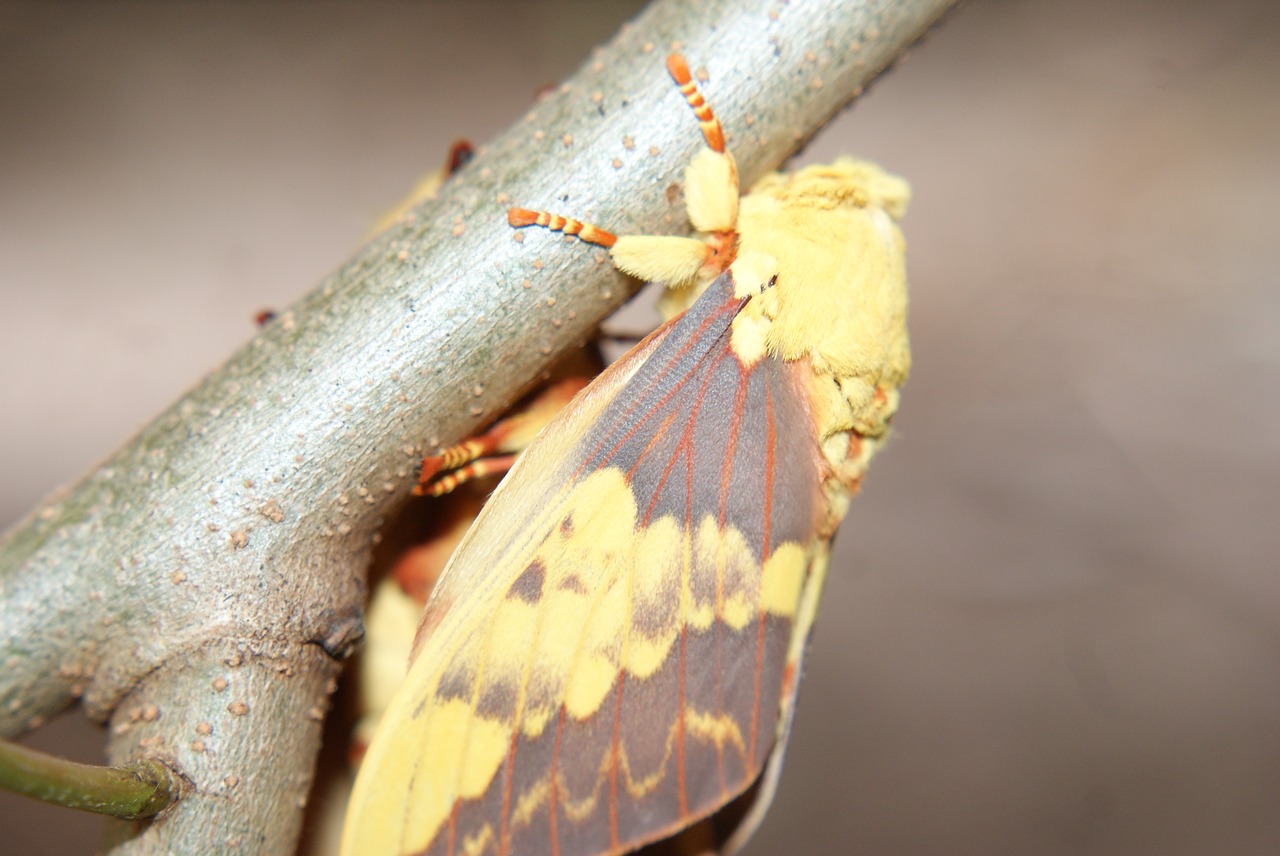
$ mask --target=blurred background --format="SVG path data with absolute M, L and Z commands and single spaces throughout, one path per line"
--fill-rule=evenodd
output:
M 1270 1 L 972 0 L 811 144 L 802 163 L 853 151 L 911 179 L 916 194 L 907 218 L 916 366 L 891 445 L 878 461 L 841 532 L 778 801 L 750 850 L 754 854 L 1280 854 L 1280 271 L 1280 5 Z M 0 4 L 0 526 L 12 525 L 42 497 L 93 465 L 253 335 L 256 310 L 289 305 L 347 257 L 377 217 L 462 136 L 484 142 L 524 114 L 539 83 L 559 81 L 640 7 L 639 3 L 471 0 L 468 4 L 200 4 L 37 2 Z M 0 852 L 90 853 L 98 821 L 0 793 Z M 73 711 L 28 741 L 85 760 L 101 759 L 102 732 Z

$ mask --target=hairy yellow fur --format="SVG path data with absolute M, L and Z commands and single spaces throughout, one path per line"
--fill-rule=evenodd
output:
M 690 222 L 698 232 L 708 233 L 733 231 L 738 218 L 739 208 L 739 184 L 736 164 L 732 155 L 703 148 L 692 160 L 685 172 L 685 192 L 687 209 Z
M 844 157 L 831 164 L 810 166 L 791 174 L 772 173 L 753 186 L 748 194 L 737 200 L 737 173 L 732 156 L 702 149 L 685 172 L 688 218 L 701 232 L 738 232 L 738 257 L 768 256 L 778 277 L 776 287 L 763 289 L 748 305 L 743 322 L 735 326 L 735 345 L 745 362 L 754 362 L 763 352 L 788 360 L 809 359 L 817 373 L 831 375 L 846 406 L 832 410 L 822 428 L 823 436 L 853 428 L 873 437 L 884 433 L 893 410 L 876 406 L 876 388 L 895 389 L 905 382 L 911 365 L 905 322 L 907 303 L 904 240 L 896 222 L 904 214 L 910 196 L 908 183 L 867 162 Z M 707 268 L 708 248 L 703 242 L 686 238 L 623 236 L 613 250 L 614 262 L 627 273 L 670 286 L 661 308 L 667 316 L 686 308 L 718 270 Z M 741 294 L 757 291 L 758 273 L 750 283 L 738 283 Z M 670 290 L 692 284 L 687 294 Z M 735 276 L 747 269 L 734 264 Z M 750 270 L 762 269 L 757 258 Z
M 619 270 L 646 281 L 663 283 L 670 289 L 683 289 L 694 285 L 694 281 L 707 258 L 708 246 L 698 239 L 668 236 L 620 236 L 611 250 L 611 257 Z
M 845 392 L 855 423 L 871 434 L 884 433 L 884 420 L 871 411 L 876 387 L 898 388 L 905 381 L 911 365 L 906 323 L 907 296 L 903 238 L 895 219 L 904 212 L 910 194 L 906 183 L 869 163 L 843 158 L 832 164 L 807 167 L 791 175 L 769 175 L 742 198 L 738 224 L 740 252 L 764 252 L 778 259 L 778 285 L 753 300 L 745 311 L 762 315 L 772 322 L 765 341 L 770 353 L 788 360 L 810 358 L 816 371 L 832 375 Z

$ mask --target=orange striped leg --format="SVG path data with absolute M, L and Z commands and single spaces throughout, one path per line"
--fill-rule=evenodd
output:
M 720 122 L 704 99 L 692 78 L 685 58 L 681 54 L 673 53 L 667 57 L 667 67 L 670 74 L 679 87 L 682 94 L 699 121 L 704 140 L 712 151 L 723 154 L 726 150 L 724 133 Z
M 535 225 L 577 237 L 585 242 L 608 248 L 617 269 L 643 280 L 663 282 L 670 288 L 698 282 L 709 282 L 732 262 L 736 254 L 739 183 L 736 163 L 726 147 L 723 127 L 694 83 L 685 59 L 678 53 L 667 57 L 667 68 L 699 122 L 701 132 L 708 150 L 699 152 L 686 171 L 686 197 L 690 222 L 707 238 L 684 238 L 636 235 L 618 236 L 589 224 L 549 212 L 517 208 L 509 208 L 508 219 L 511 227 L 518 228 Z
M 497 451 L 508 437 L 513 427 L 509 420 L 501 420 L 483 434 L 445 449 L 437 456 L 431 456 L 423 458 L 418 485 L 414 489 L 414 495 L 440 496 L 451 491 L 460 484 L 481 474 L 477 473 L 460 478 L 454 478 L 452 471 L 458 471 L 481 460 Z
M 588 382 L 588 377 L 572 375 L 549 385 L 509 415 L 495 423 L 484 433 L 443 450 L 440 455 L 423 458 L 419 484 L 413 492 L 417 495 L 440 496 L 453 490 L 462 483 L 482 476 L 502 473 L 509 469 L 514 455 L 529 445 L 537 434 Z M 506 453 L 504 458 L 494 453 Z
M 585 242 L 607 248 L 613 247 L 618 237 L 609 232 L 589 224 L 585 224 L 580 221 L 543 211 L 537 211 L 520 208 L 510 208 L 508 214 L 509 225 L 516 228 L 535 225 L 574 236 Z
M 442 472 L 459 468 L 493 451 L 500 440 L 492 436 L 492 431 L 485 435 L 469 439 L 445 449 L 437 456 L 428 456 L 423 459 L 420 474 L 419 484 L 413 492 L 419 496 L 426 494 L 428 485 Z
M 505 455 L 481 458 L 463 466 L 455 468 L 443 475 L 438 475 L 420 483 L 414 490 L 415 494 L 435 497 L 439 497 L 451 492 L 461 485 L 474 479 L 492 475 L 505 474 L 515 462 L 517 455 Z

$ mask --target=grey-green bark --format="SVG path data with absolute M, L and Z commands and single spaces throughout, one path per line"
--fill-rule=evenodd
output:
M 693 121 L 664 72 L 662 57 L 678 41 L 693 67 L 711 72 L 705 89 L 722 117 L 746 185 L 782 162 L 943 14 L 953 0 L 686 2 L 659 0 L 591 57 L 564 86 L 489 147 L 435 199 L 358 251 L 349 262 L 64 496 L 54 497 L 4 537 L 0 553 L 0 734 L 13 736 L 80 698 L 90 715 L 110 720 L 112 763 L 159 757 L 192 781 L 192 793 L 146 828 L 119 830 L 120 852 L 286 852 L 296 840 L 327 699 L 342 659 L 360 639 L 364 568 L 380 524 L 406 497 L 422 453 L 460 438 L 503 409 L 565 349 L 581 341 L 633 288 L 593 249 L 533 231 L 517 242 L 504 221 L 508 203 L 555 208 L 567 193 L 574 214 L 621 232 L 675 232 L 684 228 L 681 203 L 666 196 L 699 143 Z

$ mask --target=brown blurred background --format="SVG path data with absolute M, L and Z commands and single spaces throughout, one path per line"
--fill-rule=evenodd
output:
M 810 146 L 805 162 L 854 151 L 912 179 L 916 196 L 907 219 L 916 363 L 893 444 L 878 462 L 840 537 L 780 795 L 752 854 L 1280 854 L 1280 269 L 1280 4 L 1268 2 L 972 0 Z M 377 216 L 462 135 L 484 142 L 525 112 L 537 83 L 557 81 L 639 7 L 637 3 L 472 1 L 466 4 L 2 4 L 0 19 L 0 525 L 9 526 L 44 495 L 90 467 L 252 335 L 255 310 L 288 305 L 344 259 Z M 0 794 L 0 853 L 88 853 L 98 821 Z M 83 759 L 99 759 L 102 735 L 74 712 L 30 741 Z

